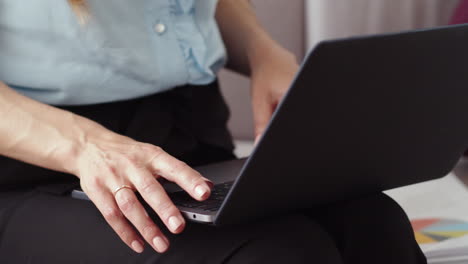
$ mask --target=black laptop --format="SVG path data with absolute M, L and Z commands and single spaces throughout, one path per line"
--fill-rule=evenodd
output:
M 197 168 L 204 176 L 214 181 L 216 185 L 210 198 L 204 202 L 197 202 L 175 186 L 165 186 L 174 202 L 188 219 L 218 225 L 234 224 L 260 218 L 271 217 L 291 211 L 321 206 L 342 200 L 368 195 L 385 190 L 442 177 L 450 172 L 468 145 L 468 25 L 464 25 L 424 30 L 322 42 L 308 55 L 288 92 L 277 109 L 266 131 L 249 158 L 224 162 Z M 74 191 L 72 196 L 83 197 L 82 193 Z

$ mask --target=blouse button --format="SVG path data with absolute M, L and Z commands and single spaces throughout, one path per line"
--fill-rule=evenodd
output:
M 161 23 L 157 23 L 154 27 L 154 31 L 160 35 L 166 32 L 167 28 L 165 24 Z

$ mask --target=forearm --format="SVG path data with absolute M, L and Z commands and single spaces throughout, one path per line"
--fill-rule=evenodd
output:
M 269 56 L 278 52 L 287 52 L 289 56 L 294 57 L 293 55 L 281 47 L 277 42 L 273 40 L 260 24 L 256 17 L 254 10 L 249 0 L 219 0 L 216 14 L 216 18 L 227 49 L 229 59 L 227 67 L 235 71 L 248 75 L 254 70 Z
M 66 111 L 61 110 L 33 100 L 19 94 L 0 81 L 0 155 L 6 156 L 42 167 L 64 172 L 71 173 L 75 170 L 74 165 L 81 147 L 85 142 L 91 131 L 103 131 L 102 136 L 109 134 L 106 129 L 94 122 Z

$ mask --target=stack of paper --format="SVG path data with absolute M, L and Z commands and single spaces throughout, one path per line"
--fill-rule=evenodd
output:
M 391 190 L 386 193 L 392 197 L 403 207 L 412 221 L 416 237 L 423 251 L 427 257 L 428 263 L 459 264 L 468 264 L 468 189 L 452 174 L 451 174 L 442 179 Z
M 415 231 L 415 235 L 417 240 L 428 259 L 428 263 L 442 263 L 446 264 L 453 263 L 453 264 L 460 263 L 468 264 L 468 222 L 459 220 L 431 218 L 433 219 L 418 219 L 412 221 L 413 227 Z
M 448 240 L 431 245 L 423 245 L 422 247 L 428 259 L 428 263 L 439 264 L 468 264 L 468 236 L 464 236 L 462 237 Z

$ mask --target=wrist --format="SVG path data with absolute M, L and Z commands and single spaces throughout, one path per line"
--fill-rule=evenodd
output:
M 63 165 L 62 166 L 61 170 L 65 172 L 79 177 L 80 165 L 82 159 L 87 155 L 86 153 L 89 146 L 100 140 L 110 141 L 116 134 L 108 130 L 94 121 L 88 119 L 72 113 L 69 114 L 70 122 L 66 122 L 69 124 L 68 133 L 64 136 L 61 151 L 57 152 L 58 163 Z
M 291 52 L 283 47 L 278 43 L 272 39 L 266 34 L 257 34 L 250 42 L 248 46 L 247 53 L 251 74 L 255 74 L 256 71 L 260 70 L 263 66 L 271 64 L 273 60 L 274 61 L 278 59 L 288 63 L 297 64 L 297 59 L 295 55 Z

